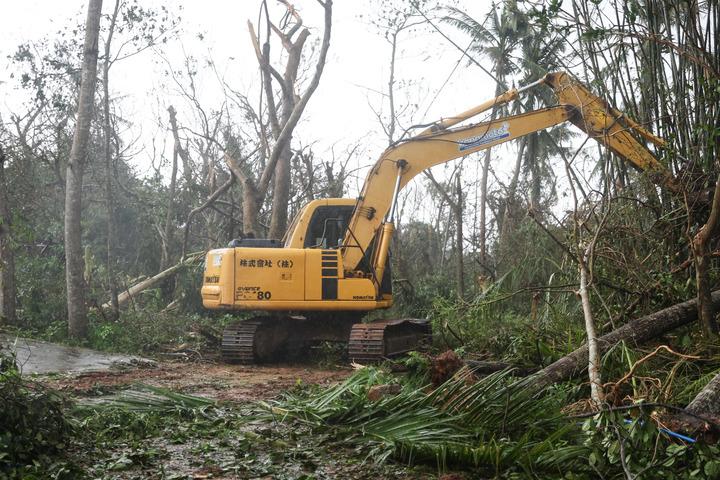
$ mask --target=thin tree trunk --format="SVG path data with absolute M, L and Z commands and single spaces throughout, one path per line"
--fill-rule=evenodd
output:
M 698 317 L 697 300 L 694 299 L 672 306 L 649 315 L 633 320 L 613 331 L 598 338 L 597 344 L 599 355 L 603 354 L 621 341 L 625 341 L 632 345 L 639 345 L 658 337 L 668 332 L 696 321 Z M 583 373 L 588 364 L 588 348 L 587 344 L 553 363 L 526 380 L 530 386 L 537 388 L 543 388 L 575 377 Z M 715 308 L 720 307 L 720 289 L 711 294 L 712 303 Z
M 487 192 L 489 168 L 491 157 L 491 148 L 485 149 L 485 155 L 483 161 L 481 181 L 481 189 L 480 204 L 479 208 L 480 212 L 479 221 L 478 240 L 480 244 L 480 262 L 485 268 L 487 265 L 487 259 L 486 240 L 487 236 L 486 229 L 486 214 Z
M 117 234 L 115 203 L 113 188 L 113 175 L 111 141 L 112 131 L 110 117 L 109 80 L 110 58 L 110 47 L 119 10 L 120 0 L 116 1 L 104 49 L 103 74 L 103 134 L 104 138 L 103 151 L 105 162 L 105 186 L 107 217 L 107 240 L 106 271 L 111 307 L 111 316 L 114 321 L 119 317 L 118 292 L 115 268 L 115 241 Z
M 451 212 L 456 225 L 454 242 L 457 255 L 457 271 L 456 284 L 458 296 L 462 298 L 465 290 L 464 283 L 463 235 L 463 212 L 461 182 L 460 180 L 461 172 L 461 164 L 458 164 L 458 169 L 453 174 L 455 177 L 455 188 L 457 192 L 457 199 L 453 198 L 452 193 L 452 186 L 449 193 L 434 177 L 430 169 L 422 173 L 428 178 L 447 204 Z M 449 236 L 450 228 L 450 221 L 448 218 L 448 227 L 444 230 Z M 445 217 L 439 212 L 436 217 L 438 220 Z M 440 266 L 443 267 L 443 260 L 441 256 Z M 443 238 L 442 245 L 447 244 Z M 450 182 L 453 182 L 451 177 Z
M 588 373 L 591 389 L 591 398 L 597 407 L 604 401 L 604 393 L 602 387 L 601 373 L 600 368 L 601 364 L 595 324 L 591 309 L 590 300 L 588 289 L 588 279 L 589 275 L 588 266 L 592 252 L 592 246 L 588 246 L 585 251 L 583 257 L 579 263 L 579 272 L 580 276 L 579 289 L 578 293 L 581 299 L 583 314 L 585 322 L 588 350 Z
M 80 90 L 77 113 L 77 120 L 69 159 L 67 164 L 64 232 L 65 242 L 67 301 L 69 335 L 73 338 L 84 338 L 87 334 L 87 308 L 85 302 L 85 290 L 82 240 L 81 229 L 83 174 L 84 164 L 88 155 L 88 149 L 90 130 L 93 114 L 95 89 L 97 77 L 98 38 L 102 4 L 102 0 L 89 0 Z
M 7 159 L 1 145 L 0 147 L 0 318 L 0 322 L 3 320 L 11 324 L 17 324 L 16 303 L 15 264 L 11 233 L 11 216 L 5 171 L 5 167 Z
M 457 261 L 457 281 L 458 297 L 463 298 L 465 293 L 464 276 L 463 240 L 463 203 L 461 183 L 461 166 L 456 175 L 456 186 L 457 198 L 454 210 L 456 226 L 456 239 Z
M 720 177 L 717 178 L 710 215 L 706 223 L 699 231 L 691 242 L 693 252 L 696 276 L 697 297 L 700 323 L 704 334 L 708 337 L 716 337 L 718 333 L 718 325 L 715 319 L 715 314 L 717 310 L 710 299 L 710 259 L 708 246 L 715 233 L 720 225 Z
M 186 256 L 189 234 L 193 219 L 197 215 L 213 204 L 217 199 L 231 187 L 234 182 L 236 177 L 232 174 L 231 174 L 230 178 L 214 192 L 210 196 L 202 205 L 191 210 L 185 222 L 185 226 L 184 230 L 181 257 L 181 261 L 184 261 Z M 231 238 L 233 234 L 233 229 L 231 226 L 229 234 Z
M 162 250 L 161 254 L 160 271 L 162 271 L 169 265 L 171 253 L 173 233 L 173 220 L 176 191 L 178 167 L 178 157 L 181 147 L 176 116 L 176 112 L 172 104 L 168 109 L 170 119 L 171 129 L 174 140 L 174 144 L 172 158 L 172 165 L 170 182 L 166 207 L 166 215 L 163 229 Z
M 531 173 L 530 208 L 539 212 L 540 208 L 541 186 L 542 181 L 541 176 L 538 155 L 537 157 L 539 135 L 536 133 L 526 136 L 526 158 L 530 165 Z
M 481 181 L 480 216 L 479 235 L 481 264 L 487 269 L 487 232 L 486 219 L 488 183 L 489 170 L 492 148 L 485 149 L 483 163 Z M 504 82 L 504 74 L 502 66 L 502 59 L 497 59 L 494 71 L 498 80 L 495 90 L 495 97 L 499 96 L 502 92 L 504 87 L 500 82 Z M 494 120 L 497 116 L 498 110 L 498 106 L 493 106 L 491 112 L 490 121 Z
M 390 146 L 394 141 L 394 135 L 396 128 L 396 118 L 394 94 L 395 74 L 395 69 L 397 45 L 399 30 L 395 30 L 392 34 L 391 47 L 390 73 L 388 83 L 388 97 L 390 113 L 389 114 L 389 124 L 387 129 L 388 143 Z
M 513 205 L 515 201 L 519 179 L 519 175 L 522 164 L 522 160 L 526 145 L 526 137 L 521 137 L 520 143 L 513 172 L 509 186 L 505 204 L 503 211 L 501 215 L 502 223 L 500 227 L 499 243 L 500 247 L 504 253 L 510 253 L 505 250 L 507 246 L 508 238 L 512 233 L 513 226 L 510 219 L 513 214 Z

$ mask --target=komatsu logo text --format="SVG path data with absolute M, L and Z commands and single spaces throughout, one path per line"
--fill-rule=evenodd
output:
M 485 144 L 493 142 L 509 136 L 509 124 L 505 122 L 495 128 L 489 129 L 485 134 L 467 138 L 459 141 L 459 151 L 463 151 L 475 148 Z

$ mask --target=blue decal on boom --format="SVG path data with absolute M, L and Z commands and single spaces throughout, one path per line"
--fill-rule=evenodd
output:
M 495 128 L 489 130 L 485 134 L 472 137 L 459 141 L 459 151 L 464 151 L 478 147 L 482 145 L 494 142 L 507 137 L 510 135 L 508 122 L 505 122 Z

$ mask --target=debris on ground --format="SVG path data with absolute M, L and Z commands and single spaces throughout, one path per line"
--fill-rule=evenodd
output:
M 400 384 L 385 384 L 381 385 L 373 386 L 368 390 L 367 396 L 368 400 L 373 401 L 377 401 L 384 397 L 392 396 L 399 394 L 402 388 Z
M 432 384 L 437 387 L 449 379 L 464 366 L 463 360 L 452 350 L 448 350 L 436 356 L 431 358 L 431 366 L 430 371 Z
M 154 369 L 132 369 L 121 371 L 93 372 L 76 375 L 50 377 L 43 381 L 50 387 L 77 395 L 83 396 L 120 390 L 137 383 L 144 383 L 152 386 L 165 388 L 184 393 L 190 393 L 223 401 L 240 402 L 253 401 L 273 397 L 285 390 L 302 385 L 330 385 L 343 380 L 350 374 L 349 370 L 309 368 L 305 366 L 287 366 L 283 365 L 253 366 L 182 362 L 158 362 Z

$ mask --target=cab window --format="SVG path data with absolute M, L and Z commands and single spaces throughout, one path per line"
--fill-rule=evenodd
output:
M 304 248 L 336 248 L 344 239 L 348 224 L 354 208 L 354 205 L 326 205 L 324 206 L 318 206 L 313 213 L 306 232 L 304 243 Z

